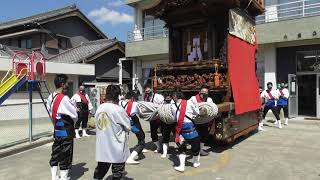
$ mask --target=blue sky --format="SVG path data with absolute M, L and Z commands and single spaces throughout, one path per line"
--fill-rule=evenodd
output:
M 116 37 L 120 40 L 125 41 L 126 39 L 126 32 L 131 30 L 133 27 L 133 9 L 122 2 L 125 0 L 2 0 L 0 8 L 0 22 L 3 22 L 16 19 L 51 10 L 64 7 L 69 5 L 76 4 L 79 9 L 96 25 L 110 38 Z

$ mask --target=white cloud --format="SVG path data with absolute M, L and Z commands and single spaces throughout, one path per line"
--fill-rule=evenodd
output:
M 117 25 L 123 23 L 132 23 L 133 21 L 133 16 L 126 13 L 119 12 L 114 10 L 103 7 L 102 8 L 93 10 L 94 11 L 89 12 L 89 17 L 94 18 L 95 21 L 99 24 L 110 23 L 113 25 Z
M 107 0 L 112 2 L 107 3 L 107 5 L 113 7 L 117 7 L 121 6 L 125 4 L 124 1 L 125 0 Z

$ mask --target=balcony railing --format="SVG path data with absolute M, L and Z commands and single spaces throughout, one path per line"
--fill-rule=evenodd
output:
M 292 19 L 311 16 L 316 16 L 320 15 L 320 0 L 298 0 L 293 2 L 278 4 L 267 6 L 265 7 L 265 11 L 266 10 L 264 14 L 257 17 L 256 19 L 256 23 L 259 24 L 284 20 Z
M 164 38 L 168 37 L 168 29 L 166 28 L 161 25 L 162 26 L 153 26 L 145 28 L 140 29 L 136 29 L 127 33 L 127 41 L 128 43 L 133 42 L 140 41 L 157 39 Z

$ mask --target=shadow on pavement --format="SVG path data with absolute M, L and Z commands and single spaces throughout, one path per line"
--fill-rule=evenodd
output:
M 79 163 L 77 164 L 72 166 L 71 173 L 71 179 L 69 180 L 77 180 L 84 175 L 84 173 L 88 171 L 90 169 L 86 168 L 85 167 L 86 163 Z
M 246 140 L 258 132 L 256 131 L 252 131 L 254 132 L 250 132 L 247 136 L 242 136 L 236 139 L 235 141 L 228 144 L 221 143 L 217 142 L 213 142 L 209 144 L 205 147 L 211 147 L 207 150 L 208 152 L 221 153 L 229 149 L 231 149 L 236 145 L 240 143 L 245 140 Z
M 145 148 L 148 150 L 154 152 L 152 151 L 156 150 L 156 145 L 151 141 L 146 143 L 145 144 Z
M 96 133 L 95 129 L 89 129 L 88 132 L 89 135 L 96 135 Z
M 132 178 L 128 177 L 124 177 L 123 180 L 135 180 Z M 112 177 L 114 176 L 111 175 L 109 176 L 104 180 L 112 180 Z

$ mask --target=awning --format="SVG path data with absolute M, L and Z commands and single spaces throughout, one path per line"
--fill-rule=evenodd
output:
M 229 72 L 234 101 L 235 103 L 235 111 L 237 115 L 240 114 L 260 109 L 261 105 L 260 97 L 259 88 L 257 77 L 255 71 L 255 54 L 256 46 L 229 34 L 228 39 L 228 54 Z

